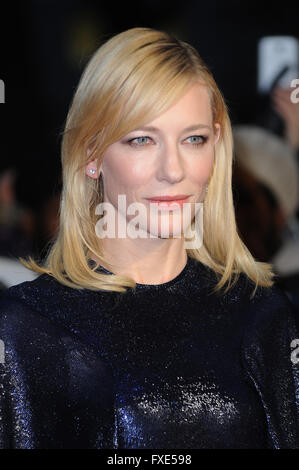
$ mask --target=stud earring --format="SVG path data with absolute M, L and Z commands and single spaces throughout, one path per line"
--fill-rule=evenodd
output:
M 89 169 L 89 172 L 94 175 L 96 172 L 96 170 L 94 169 Z

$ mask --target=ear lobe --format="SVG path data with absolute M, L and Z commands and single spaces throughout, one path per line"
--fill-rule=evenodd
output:
M 97 161 L 96 159 L 86 164 L 85 171 L 86 175 L 94 179 L 97 179 L 99 174 L 97 167 Z

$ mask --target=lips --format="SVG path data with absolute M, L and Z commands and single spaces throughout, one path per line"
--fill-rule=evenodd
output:
M 159 196 L 151 198 L 146 198 L 151 203 L 155 205 L 160 209 L 173 210 L 175 210 L 183 208 L 183 204 L 186 203 L 187 199 L 191 196 L 185 195 L 176 195 L 174 196 Z
M 191 195 L 176 195 L 174 196 L 160 196 L 148 198 L 145 198 L 151 201 L 169 201 L 186 200 Z

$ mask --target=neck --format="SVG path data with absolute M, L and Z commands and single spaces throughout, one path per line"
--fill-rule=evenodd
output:
M 143 284 L 159 284 L 170 281 L 174 278 L 182 271 L 186 264 L 188 259 L 186 250 L 184 248 L 184 238 L 162 239 L 145 239 L 139 238 L 135 239 L 127 238 L 123 239 L 103 238 L 102 240 L 103 256 L 108 264 L 99 263 L 105 268 L 113 273 L 128 276 L 133 279 L 136 283 Z M 91 258 L 98 261 L 92 254 Z

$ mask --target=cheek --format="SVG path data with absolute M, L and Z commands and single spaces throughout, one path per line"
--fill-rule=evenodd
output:
M 140 187 L 144 186 L 150 177 L 150 169 L 146 169 L 143 161 L 138 161 L 128 158 L 122 158 L 121 154 L 117 152 L 109 152 L 105 154 L 105 161 L 103 158 L 103 169 L 105 185 L 105 188 L 108 193 L 126 194 L 133 193 Z
M 210 177 L 213 167 L 214 160 L 214 156 L 213 151 L 211 154 L 207 154 L 201 158 L 195 159 L 192 163 L 189 168 L 189 173 L 192 180 L 197 184 L 203 185 L 207 183 Z

